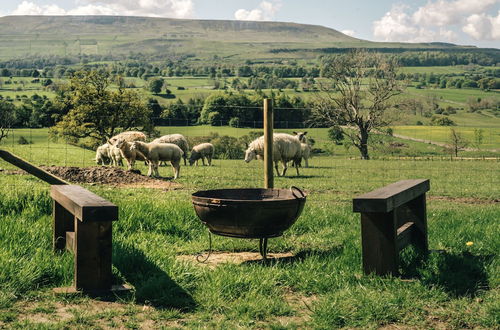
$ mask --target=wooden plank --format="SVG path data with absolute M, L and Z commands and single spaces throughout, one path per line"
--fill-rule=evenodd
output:
M 0 149 L 0 157 L 6 161 L 19 168 L 52 185 L 65 185 L 69 184 L 69 183 L 48 172 L 9 152 Z
M 264 188 L 274 188 L 274 180 L 273 157 L 273 116 L 272 99 L 264 99 Z
M 430 181 L 427 179 L 412 179 L 410 180 L 403 180 L 375 190 L 357 197 L 353 198 L 353 212 L 389 212 L 409 201 L 414 199 L 430 190 Z
M 396 239 L 395 212 L 387 213 L 361 213 L 361 220 L 362 247 L 363 267 L 365 274 L 374 273 L 378 275 L 385 275 L 390 274 L 397 275 L 398 271 L 399 255 L 396 243 Z
M 51 197 L 73 214 L 81 221 L 113 221 L 118 220 L 118 207 L 110 202 L 95 194 L 77 185 L 66 185 L 62 186 L 54 185 L 51 188 Z
M 399 251 L 410 244 L 413 240 L 413 235 L 415 227 L 415 226 L 414 222 L 408 222 L 397 229 L 397 246 Z

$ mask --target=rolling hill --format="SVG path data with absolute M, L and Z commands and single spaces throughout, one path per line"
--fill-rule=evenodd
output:
M 299 58 L 315 58 L 318 53 L 343 48 L 361 47 L 370 48 L 434 50 L 442 49 L 473 50 L 477 48 L 441 43 L 419 44 L 391 43 L 378 43 L 353 38 L 333 29 L 320 26 L 291 23 L 217 20 L 195 20 L 160 18 L 113 16 L 0 16 L 0 60 L 36 55 L 77 55 L 81 54 L 96 55 L 128 55 L 134 53 L 180 55 L 202 59 L 227 58 L 238 60 L 246 59 Z

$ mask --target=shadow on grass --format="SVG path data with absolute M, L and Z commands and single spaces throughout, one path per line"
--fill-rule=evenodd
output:
M 197 306 L 191 295 L 176 283 L 160 268 L 153 262 L 141 251 L 130 245 L 125 245 L 118 242 L 114 242 L 113 247 L 113 264 L 118 270 L 123 278 L 134 287 L 137 302 L 149 304 L 157 308 L 174 308 L 184 312 L 191 311 Z
M 474 297 L 481 291 L 490 290 L 487 271 L 486 266 L 491 263 L 494 257 L 493 255 L 474 255 L 468 252 L 464 252 L 456 254 L 443 251 L 431 251 L 427 260 L 424 260 L 423 255 L 415 250 L 410 252 L 411 256 L 404 259 L 401 266 L 401 274 L 403 278 L 418 278 L 424 284 L 428 286 L 437 287 L 441 288 L 449 294 L 455 297 Z
M 339 255 L 343 252 L 344 248 L 343 246 L 334 246 L 334 247 L 324 250 L 311 249 L 300 251 L 296 255 L 287 257 L 271 258 L 256 260 L 252 260 L 246 261 L 241 264 L 259 264 L 269 266 L 280 264 L 289 264 L 294 263 L 301 262 L 307 258 L 314 257 L 321 259 L 331 258 Z

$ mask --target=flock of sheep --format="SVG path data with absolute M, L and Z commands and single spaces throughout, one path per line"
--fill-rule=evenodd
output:
M 165 135 L 146 144 L 146 134 L 136 131 L 127 131 L 110 138 L 107 143 L 97 148 L 95 160 L 97 164 L 103 165 L 110 164 L 114 166 L 122 166 L 125 158 L 128 170 L 132 169 L 136 161 L 144 161 L 149 166 L 148 175 L 159 177 L 159 162 L 170 162 L 174 170 L 174 179 L 179 178 L 181 158 L 185 160 L 183 165 L 187 165 L 187 158 L 189 147 L 188 142 L 184 136 L 180 134 Z M 279 133 L 273 134 L 273 159 L 278 176 L 285 175 L 287 168 L 287 163 L 292 162 L 299 176 L 298 168 L 301 164 L 301 160 L 305 159 L 305 166 L 308 167 L 308 160 L 310 156 L 311 148 L 307 142 L 306 136 L 307 132 L 294 132 L 294 135 Z M 203 143 L 193 147 L 190 154 L 189 165 L 197 164 L 200 159 L 205 166 L 205 158 L 210 167 L 214 153 L 214 146 L 210 143 Z M 256 158 L 262 160 L 264 153 L 264 137 L 261 136 L 250 143 L 245 153 L 245 159 L 247 163 Z M 283 165 L 283 172 L 279 173 L 278 166 L 281 161 Z

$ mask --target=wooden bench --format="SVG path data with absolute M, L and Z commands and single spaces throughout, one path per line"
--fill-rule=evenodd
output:
M 428 179 L 415 179 L 413 180 L 403 180 L 359 196 L 353 199 L 353 212 L 361 212 L 361 226 L 363 267 L 365 274 L 374 273 L 381 275 L 392 274 L 397 276 L 399 264 L 399 252 L 410 243 L 418 247 L 426 254 L 428 253 L 427 225 L 426 212 L 426 199 L 425 194 L 430 188 L 430 183 Z
M 92 293 L 112 291 L 112 221 L 118 220 L 118 207 L 110 202 L 77 185 L 51 185 L 51 196 L 53 200 L 53 245 L 55 250 L 71 250 L 74 254 L 74 286 L 70 288 L 56 288 L 55 292 L 67 292 L 82 291 Z

